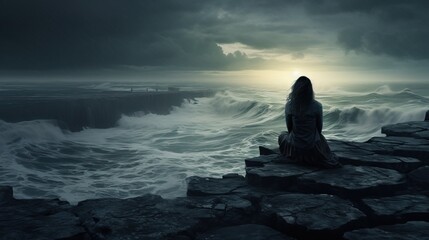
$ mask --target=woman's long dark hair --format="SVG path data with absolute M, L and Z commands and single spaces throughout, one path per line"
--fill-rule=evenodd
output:
M 291 92 L 288 96 L 287 101 L 290 105 L 292 112 L 296 113 L 300 113 L 305 112 L 305 111 L 309 105 L 314 99 L 314 94 L 312 84 L 309 78 L 308 78 L 304 76 L 300 76 L 295 82 L 291 88 Z

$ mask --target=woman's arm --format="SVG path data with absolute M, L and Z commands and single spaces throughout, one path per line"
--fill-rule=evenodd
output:
M 285 116 L 286 126 L 289 133 L 293 132 L 292 131 L 293 127 L 292 115 L 290 113 L 288 104 L 286 104 L 285 109 Z
M 293 128 L 292 115 L 290 114 L 286 114 L 286 125 L 289 133 L 291 133 Z
M 320 105 L 320 106 L 317 113 L 316 120 L 316 127 L 318 131 L 321 135 L 322 131 L 323 125 L 323 108 L 321 104 Z

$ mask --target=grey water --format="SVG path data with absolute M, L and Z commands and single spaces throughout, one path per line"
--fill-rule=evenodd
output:
M 193 175 L 219 177 L 227 173 L 244 174 L 244 159 L 258 155 L 258 145 L 276 147 L 277 134 L 285 130 L 284 105 L 288 89 L 272 87 L 186 83 L 174 84 L 182 90 L 193 90 L 210 89 L 215 91 L 214 95 L 178 103 L 168 114 L 157 114 L 139 111 L 122 115 L 111 128 L 87 128 L 74 132 L 61 128 L 54 120 L 45 119 L 11 122 L 5 121 L 6 116 L 0 116 L 0 185 L 14 186 L 15 196 L 19 198 L 48 198 L 57 197 L 75 203 L 85 199 L 105 197 L 131 197 L 149 193 L 159 194 L 167 198 L 184 196 L 186 191 L 186 178 Z M 375 136 L 384 136 L 380 132 L 381 126 L 405 121 L 422 120 L 429 105 L 429 86 L 424 83 L 402 84 L 398 83 L 384 84 L 373 83 L 338 86 L 331 88 L 316 89 L 316 97 L 324 106 L 324 126 L 323 133 L 327 138 L 363 142 Z M 3 82 L 0 86 L 0 97 L 11 102 L 30 97 L 34 102 L 39 98 L 66 99 L 95 96 L 102 91 L 105 99 L 109 99 L 109 92 L 128 92 L 165 91 L 172 83 L 111 81 L 107 82 L 75 82 L 51 84 L 38 84 L 26 82 Z

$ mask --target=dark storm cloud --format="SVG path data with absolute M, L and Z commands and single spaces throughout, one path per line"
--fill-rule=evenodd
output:
M 309 7 L 310 12 L 317 14 L 354 14 L 354 22 L 342 27 L 338 34 L 338 43 L 349 52 L 350 50 L 377 55 L 385 55 L 400 59 L 417 59 L 415 60 L 429 59 L 429 23 L 429 16 L 426 12 L 429 6 L 429 1 L 404 1 L 394 0 L 390 1 L 372 0 L 356 1 L 346 0 L 342 1 L 324 0 L 320 7 Z
M 216 1 L 200 0 L 121 0 L 41 0 L 35 1 L 13 0 L 0 0 L 0 69 L 57 69 L 108 68 L 124 66 L 159 66 L 171 68 L 206 69 L 238 69 L 262 67 L 270 61 L 258 58 L 251 58 L 241 52 L 225 55 L 218 44 L 239 42 L 256 49 L 276 51 L 290 55 L 292 59 L 303 59 L 307 49 L 327 44 L 323 36 L 333 34 L 338 35 L 338 41 L 330 44 L 338 44 L 345 49 L 372 54 L 382 54 L 400 58 L 425 59 L 429 57 L 428 48 L 425 43 L 428 39 L 427 18 L 423 11 L 429 5 L 424 1 L 376 1 L 326 0 L 322 1 L 274 0 L 259 1 L 255 0 L 220 0 Z M 358 24 L 362 18 L 371 25 Z
M 192 65 L 216 67 L 220 67 L 224 64 L 222 51 L 213 41 L 189 32 L 192 22 L 192 15 L 199 9 L 199 5 L 196 1 L 191 4 L 183 4 L 179 1 L 141 1 L 133 0 L 121 1 L 105 0 L 87 1 L 83 0 L 63 1 L 51 0 L 31 1 L 12 0 L 1 2 L 0 13 L 0 40 L 1 64 L 3 68 L 43 68 L 106 67 L 118 65 L 166 65 L 185 66 Z

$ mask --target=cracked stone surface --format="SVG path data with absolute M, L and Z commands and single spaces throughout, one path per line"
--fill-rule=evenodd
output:
M 211 231 L 201 235 L 196 238 L 198 240 L 292 240 L 293 238 L 288 237 L 277 231 L 273 229 L 263 225 L 253 224 L 245 224 L 243 225 L 234 226 L 230 227 L 226 227 Z
M 217 178 L 207 178 L 195 176 L 187 178 L 188 184 L 187 196 L 194 196 L 215 195 L 230 194 L 241 187 L 245 187 L 247 185 L 245 180 L 243 176 L 238 175 L 235 177 L 225 177 L 221 179 Z
M 369 228 L 361 229 L 345 233 L 344 238 L 348 240 L 383 240 L 387 239 L 404 240 L 425 240 L 429 239 L 429 222 L 412 221 L 404 224 L 388 225 L 381 226 L 374 228 Z
M 318 170 L 317 168 L 306 166 L 299 165 L 295 164 L 291 164 L 271 163 L 266 165 L 262 167 L 246 167 L 246 178 L 250 184 L 257 185 L 285 188 L 291 184 L 300 176 L 304 174 L 313 172 Z
M 375 215 L 380 216 L 388 216 L 396 218 L 403 218 L 407 216 L 422 216 L 426 215 L 427 218 L 429 218 L 429 197 L 422 195 L 399 195 L 397 196 L 380 198 L 364 199 L 363 198 L 363 202 L 371 208 Z
M 400 172 L 408 172 L 417 168 L 421 166 L 422 162 L 416 158 L 396 156 L 385 155 L 377 154 L 372 154 L 362 155 L 358 153 L 354 152 L 336 152 L 339 159 L 342 164 L 346 164 L 358 166 L 372 166 L 376 167 L 387 168 L 396 170 Z
M 419 168 L 409 173 L 408 176 L 411 181 L 412 182 L 421 186 L 424 188 L 429 189 L 429 166 L 426 166 Z
M 429 139 L 428 137 L 429 129 L 429 122 L 425 121 L 417 121 L 415 122 L 411 122 L 401 123 L 389 125 L 382 127 L 381 132 L 389 136 L 409 137 Z
M 321 194 L 284 194 L 275 197 L 267 198 L 262 201 L 262 211 L 268 214 L 275 214 L 279 220 L 279 224 L 285 228 L 294 227 L 303 231 L 335 231 L 345 227 L 365 218 L 365 214 L 356 208 L 349 202 L 333 195 Z
M 245 159 L 245 166 L 248 167 L 262 167 L 267 164 L 280 159 L 282 157 L 277 154 L 272 154 L 270 155 L 262 155 L 257 157 Z
M 124 239 L 123 236 L 127 236 L 127 239 L 163 239 L 183 237 L 187 236 L 186 232 L 202 231 L 211 226 L 211 222 L 216 223 L 223 222 L 226 224 L 236 224 L 245 220 L 239 214 L 251 214 L 253 210 L 252 205 L 248 200 L 235 196 L 216 196 L 180 198 L 169 200 L 156 195 L 144 195 L 146 196 L 126 199 L 101 199 L 89 200 L 81 202 L 73 210 L 79 217 L 82 223 L 89 232 L 91 237 L 98 239 Z
M 298 184 L 305 188 L 318 189 L 321 191 L 340 193 L 353 194 L 353 193 L 362 195 L 382 191 L 389 191 L 393 188 L 400 188 L 406 183 L 404 175 L 394 170 L 375 167 L 361 166 L 350 166 L 346 165 L 341 168 L 335 169 L 328 169 L 303 175 L 298 178 Z

